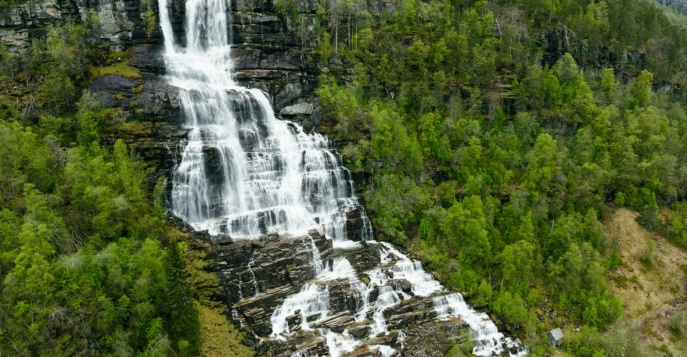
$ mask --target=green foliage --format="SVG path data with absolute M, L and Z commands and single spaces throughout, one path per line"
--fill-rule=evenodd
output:
M 533 241 L 521 240 L 508 246 L 507 245 L 498 257 L 502 267 L 504 281 L 508 281 L 508 284 L 513 286 L 514 288 L 520 285 L 527 288 L 532 283 L 537 273 L 541 268 L 541 259 L 535 251 L 535 245 Z
M 124 122 L 117 109 L 103 109 L 93 94 L 82 90 L 88 83 L 90 69 L 105 62 L 106 46 L 100 42 L 102 29 L 95 12 L 87 10 L 81 13 L 82 22 L 36 29 L 31 47 L 24 52 L 12 54 L 0 45 L 0 76 L 6 85 L 0 93 L 0 249 L 0 354 L 15 356 L 113 355 L 122 356 L 139 356 L 199 355 L 201 344 L 212 344 L 200 339 L 219 339 L 239 355 L 252 355 L 252 351 L 239 343 L 243 338 L 219 311 L 205 312 L 204 322 L 222 331 L 200 334 L 213 328 L 202 326 L 183 252 L 176 242 L 176 232 L 165 225 L 164 180 L 160 180 L 151 198 L 142 185 L 149 180 L 142 164 L 121 139 L 105 144 L 104 132 L 118 132 Z M 125 74 L 131 70 L 125 61 L 92 72 Z M 153 2 L 147 0 L 143 6 L 154 15 Z M 204 347 L 203 354 L 213 349 Z
M 298 20 L 297 18 L 299 14 L 300 8 L 299 10 L 299 5 L 296 1 L 292 0 L 279 0 L 275 2 L 275 9 L 284 16 L 292 22 L 297 22 Z
M 463 357 L 468 356 L 471 354 L 469 349 L 466 346 L 454 345 L 446 352 L 444 356 L 447 357 Z
M 678 311 L 673 317 L 670 322 L 670 326 L 669 324 L 670 329 L 677 333 L 683 333 L 685 329 L 686 326 L 685 321 L 685 312 L 683 311 Z
M 159 350 L 165 356 L 172 347 L 185 355 L 195 355 L 199 342 L 199 323 L 186 271 L 178 248 L 174 245 L 165 253 L 161 245 L 164 223 L 154 217 L 140 186 L 144 176 L 139 164 L 131 158 L 123 142 L 117 141 L 111 154 L 95 145 L 71 149 L 63 164 L 52 166 L 55 153 L 50 146 L 55 142 L 41 142 L 28 128 L 24 129 L 17 124 L 6 127 L 3 123 L 0 127 L 9 144 L 31 145 L 33 163 L 17 164 L 15 169 L 3 171 L 2 178 L 5 182 L 24 183 L 20 192 L 5 191 L 13 199 L 3 200 L 0 218 L 0 292 L 0 303 L 11 308 L 2 310 L 0 316 L 5 323 L 0 348 L 13 354 L 22 355 L 51 351 L 55 354 L 86 353 L 97 343 L 99 350 L 112 352 L 123 351 L 138 352 Z M 57 169 L 50 185 L 38 185 L 41 181 L 38 172 L 29 184 L 24 173 L 34 169 L 49 171 L 43 165 L 48 165 Z M 21 211 L 14 209 L 20 201 L 23 207 Z M 25 160 L 19 155 L 13 155 L 14 160 Z M 167 327 L 164 319 L 173 323 Z M 180 339 L 180 327 L 185 332 Z
M 141 10 L 144 11 L 143 19 L 143 23 L 146 29 L 148 37 L 152 36 L 153 33 L 157 27 L 157 18 L 155 4 L 154 0 L 145 0 L 141 2 Z
M 475 305 L 489 307 L 512 328 L 533 339 L 551 324 L 575 322 L 602 331 L 619 318 L 623 308 L 606 283 L 606 272 L 619 264 L 617 248 L 610 246 L 601 222 L 614 204 L 641 212 L 640 223 L 679 244 L 687 244 L 687 207 L 684 203 L 687 166 L 684 144 L 687 139 L 687 120 L 684 97 L 663 94 L 655 89 L 686 84 L 683 68 L 687 68 L 687 33 L 674 27 L 650 2 L 610 0 L 586 2 L 568 0 L 539 2 L 522 1 L 397 2 L 395 11 L 382 12 L 373 19 L 327 3 L 320 14 L 319 60 L 326 69 L 317 92 L 322 102 L 325 125 L 338 140 L 345 142 L 344 159 L 358 171 L 370 175 L 365 197 L 378 237 L 417 246 L 428 265 L 448 286 L 461 289 Z M 614 354 L 612 346 L 600 344 L 588 349 L 571 347 L 575 355 Z M 337 31 L 351 24 L 350 41 L 342 41 Z M 544 36 L 559 48 L 542 48 L 535 40 Z M 344 63 L 353 70 L 340 77 L 335 64 Z M 557 313 L 549 320 L 540 313 L 552 309 Z
M 517 293 L 515 294 L 505 291 L 498 296 L 494 303 L 494 310 L 499 314 L 505 318 L 509 325 L 515 328 L 525 323 L 527 319 L 527 310 L 521 297 Z
M 430 203 L 430 199 L 424 189 L 411 180 L 400 175 L 380 175 L 375 179 L 375 183 L 365 194 L 367 198 L 368 208 L 375 213 L 374 221 L 377 234 L 398 242 L 403 242 L 405 239 L 404 229 L 418 223 L 418 218 L 414 212 L 421 211 L 427 208 Z
M 140 71 L 136 68 L 130 66 L 127 60 L 117 62 L 105 67 L 90 67 L 91 76 L 94 78 L 98 78 L 107 75 L 114 75 L 121 76 L 127 78 L 141 78 Z
M 484 213 L 483 202 L 479 196 L 471 196 L 460 202 L 455 202 L 447 211 L 445 219 L 440 228 L 442 235 L 446 243 L 445 248 L 448 249 L 448 254 L 458 256 L 460 261 L 468 266 L 472 265 L 472 261 L 487 259 L 491 257 L 491 246 L 488 237 L 486 218 Z
M 77 84 L 88 64 L 74 57 L 89 43 L 81 42 L 84 32 L 95 31 L 87 20 L 83 27 L 72 25 L 50 29 L 48 41 L 48 61 L 39 65 L 52 69 L 37 92 L 43 108 L 37 108 L 36 121 L 18 121 L 11 107 L 2 108 L 5 115 L 0 121 L 0 184 L 0 307 L 0 319 L 3 323 L 0 339 L 0 350 L 11 355 L 52 355 L 97 354 L 166 356 L 171 352 L 187 355 L 197 355 L 199 342 L 199 322 L 184 264 L 180 265 L 180 251 L 171 259 L 162 247 L 170 233 L 164 224 L 164 212 L 152 207 L 141 185 L 146 177 L 141 165 L 130 153 L 124 142 L 118 139 L 112 147 L 100 147 L 100 131 L 118 124 L 114 110 L 101 110 L 93 95 L 86 92 L 76 104 Z M 50 63 L 58 60 L 73 61 L 67 64 Z M 176 302 L 172 313 L 166 303 Z M 183 338 L 179 337 L 181 323 L 185 332 Z
M 73 109 L 74 103 L 78 97 L 76 88 L 72 81 L 69 77 L 63 77 L 56 72 L 48 75 L 45 79 L 44 83 L 39 90 L 39 98 L 44 106 L 53 110 L 57 113 L 65 113 Z
M 190 356 L 197 355 L 200 345 L 200 325 L 197 311 L 194 305 L 193 294 L 186 267 L 178 243 L 172 241 L 168 246 L 164 262 L 167 279 L 167 289 L 165 293 L 166 298 L 164 303 L 166 314 L 166 321 L 169 337 L 172 341 L 175 348 L 180 352 L 182 356 Z

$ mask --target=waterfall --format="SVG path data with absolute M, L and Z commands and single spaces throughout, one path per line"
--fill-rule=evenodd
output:
M 350 173 L 343 165 L 339 154 L 329 149 L 329 141 L 322 134 L 306 135 L 299 125 L 277 119 L 265 93 L 257 89 L 251 89 L 238 85 L 232 77 L 231 47 L 228 42 L 228 2 L 224 0 L 192 0 L 186 2 L 186 45 L 178 48 L 174 41 L 167 2 L 161 0 L 160 5 L 161 25 L 165 39 L 165 56 L 169 83 L 179 88 L 181 105 L 186 120 L 185 127 L 189 130 L 179 164 L 173 177 L 172 212 L 199 230 L 207 230 L 212 234 L 226 233 L 233 237 L 253 237 L 272 232 L 298 235 L 319 224 L 335 241 L 345 241 L 345 212 L 355 208 L 358 203 L 353 194 Z
M 364 283 L 346 258 L 336 258 L 330 265 L 325 262 L 312 238 L 309 242 L 316 279 L 303 285 L 299 292 L 285 298 L 271 316 L 272 339 L 285 339 L 293 333 L 290 322 L 301 331 L 321 330 L 331 357 L 351 352 L 367 340 L 390 334 L 384 312 L 410 299 L 427 299 L 432 303 L 440 321 L 458 317 L 468 323 L 475 332 L 476 347 L 472 352 L 480 356 L 490 356 L 511 347 L 519 348 L 518 356 L 527 354 L 519 341 L 504 337 L 485 314 L 476 312 L 466 305 L 459 294 L 449 292 L 424 270 L 419 262 L 409 258 L 389 244 L 373 242 L 372 227 L 355 194 L 350 172 L 343 165 L 341 157 L 331 146 L 327 138 L 319 134 L 306 134 L 300 125 L 277 119 L 267 96 L 262 90 L 243 87 L 234 80 L 230 41 L 230 4 L 228 0 L 188 0 L 185 4 L 186 44 L 177 44 L 174 38 L 167 0 L 159 0 L 160 22 L 164 37 L 167 80 L 178 89 L 188 136 L 181 144 L 181 159 L 174 172 L 171 202 L 172 212 L 199 230 L 207 230 L 211 235 L 227 234 L 236 239 L 254 239 L 269 233 L 296 236 L 307 234 L 314 227 L 334 241 L 334 247 L 349 249 L 357 244 L 348 239 L 347 220 L 352 216 L 359 220 L 357 237 L 378 247 L 381 257 L 378 267 L 364 272 Z M 348 305 L 357 324 L 369 323 L 369 336 L 356 339 L 345 329 L 339 333 L 319 327 L 330 315 L 330 283 L 345 280 L 355 293 Z M 395 348 L 376 342 L 368 346 L 386 356 L 396 353 Z M 256 294 L 262 293 L 254 274 L 251 260 L 248 266 Z M 412 290 L 402 290 L 398 283 L 400 279 L 409 283 Z M 407 338 L 405 331 L 398 331 L 399 342 Z M 233 307 L 232 314 L 239 315 Z

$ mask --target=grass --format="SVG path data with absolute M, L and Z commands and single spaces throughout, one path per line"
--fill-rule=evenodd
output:
M 687 259 L 687 254 L 661 236 L 648 231 L 636 222 L 637 213 L 624 209 L 614 209 L 608 218 L 605 225 L 607 234 L 617 237 L 620 257 L 623 264 L 609 274 L 609 281 L 612 291 L 621 299 L 624 309 L 624 318 L 610 329 L 622 328 L 637 330 L 636 342 L 639 349 L 647 356 L 686 355 L 687 349 L 687 340 L 677 332 L 675 327 L 682 325 L 682 316 L 677 316 L 676 308 L 679 312 L 682 293 L 679 283 L 687 278 L 687 271 L 681 266 Z
M 139 69 L 130 66 L 126 60 L 125 61 L 117 62 L 109 66 L 105 67 L 91 67 L 91 70 L 90 70 L 92 78 L 99 78 L 106 75 L 116 75 L 121 76 L 127 78 L 142 78 Z
M 205 251 L 207 247 L 202 241 L 194 241 L 191 236 L 171 229 L 170 234 L 176 237 L 183 242 L 185 252 L 184 256 L 192 281 L 197 299 L 195 301 L 201 327 L 201 343 L 199 356 L 206 357 L 232 356 L 237 357 L 251 357 L 255 354 L 253 350 L 243 344 L 245 335 L 229 321 L 225 313 L 227 307 L 224 303 L 213 298 L 223 293 L 219 279 L 215 273 L 204 270 L 209 262 L 205 258 Z
M 203 305 L 197 304 L 201 326 L 201 344 L 199 356 L 207 357 L 232 356 L 242 357 L 254 356 L 254 352 L 249 348 L 243 345 L 242 341 L 244 337 L 242 333 L 234 327 L 220 311 Z

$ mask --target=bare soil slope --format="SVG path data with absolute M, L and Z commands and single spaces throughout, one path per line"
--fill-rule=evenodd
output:
M 681 330 L 675 328 L 678 314 L 687 312 L 685 297 L 687 293 L 687 253 L 671 244 L 663 238 L 649 232 L 636 222 L 637 213 L 626 209 L 616 209 L 604 224 L 612 244 L 618 246 L 622 264 L 610 275 L 611 289 L 622 300 L 624 308 L 624 316 L 615 328 L 628 328 L 636 331 L 638 347 L 649 355 L 666 356 L 687 356 L 687 327 L 683 322 Z

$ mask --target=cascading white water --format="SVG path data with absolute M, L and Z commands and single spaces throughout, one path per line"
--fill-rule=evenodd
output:
M 172 194 L 172 211 L 199 230 L 207 230 L 212 234 L 225 233 L 235 237 L 254 237 L 270 232 L 302 234 L 319 223 L 326 233 L 337 241 L 345 240 L 345 212 L 354 209 L 358 203 L 353 193 L 349 170 L 343 167 L 340 155 L 330 149 L 328 140 L 320 134 L 306 135 L 300 126 L 276 119 L 266 94 L 259 90 L 242 87 L 233 81 L 227 21 L 228 2 L 224 0 L 193 0 L 186 2 L 186 45 L 179 48 L 175 46 L 166 1 L 160 0 L 160 14 L 166 49 L 165 55 L 170 83 L 180 89 L 180 98 L 189 131 L 180 162 L 174 174 Z M 369 236 L 370 232 L 362 232 L 362 236 Z
M 435 310 L 438 314 L 437 318 L 441 320 L 454 317 L 458 317 L 464 320 L 478 336 L 478 344 L 473 348 L 473 353 L 478 356 L 492 356 L 494 353 L 499 354 L 512 347 L 519 345 L 519 341 L 517 341 L 505 336 L 499 332 L 496 326 L 486 313 L 480 313 L 473 310 L 470 306 L 466 304 L 462 296 L 456 292 L 452 294 L 446 295 L 434 298 Z M 525 350 L 513 356 L 523 356 L 527 354 Z
M 189 133 L 173 177 L 172 212 L 199 230 L 207 230 L 212 234 L 228 234 L 235 238 L 255 238 L 266 233 L 305 235 L 310 228 L 319 227 L 339 248 L 353 245 L 347 237 L 347 212 L 358 210 L 362 239 L 374 244 L 371 225 L 355 196 L 352 180 L 338 153 L 330 149 L 328 139 L 318 134 L 305 134 L 299 125 L 277 119 L 265 93 L 239 85 L 233 79 L 228 17 L 229 0 L 186 0 L 186 43 L 176 47 L 167 0 L 159 0 L 160 22 L 164 37 L 168 81 L 177 88 Z M 459 316 L 475 330 L 478 345 L 473 352 L 482 357 L 503 351 L 503 346 L 519 346 L 519 341 L 505 338 L 485 315 L 474 311 L 466 305 L 459 294 L 450 294 L 429 274 L 423 270 L 420 263 L 412 260 L 387 243 L 382 245 L 380 267 L 365 272 L 370 282 L 363 284 L 346 258 L 336 258 L 331 266 L 324 264 L 315 243 L 311 239 L 312 263 L 318 279 L 304 285 L 299 292 L 288 297 L 271 315 L 272 337 L 282 339 L 290 335 L 289 321 L 298 321 L 303 331 L 326 319 L 330 308 L 329 282 L 344 278 L 358 294 L 354 315 L 356 323 L 364 323 L 371 314 L 370 337 L 389 334 L 383 311 L 407 299 L 432 296 L 440 320 Z M 365 341 L 354 339 L 345 329 L 341 334 L 322 328 L 331 357 L 335 357 L 352 351 Z M 413 297 L 390 282 L 406 279 L 411 285 Z M 391 346 L 371 345 L 387 357 L 396 352 Z M 248 265 L 257 295 L 260 291 L 253 269 Z M 400 342 L 407 336 L 402 330 L 398 332 Z M 376 289 L 378 293 L 374 302 L 369 298 Z
M 287 322 L 287 318 L 293 315 L 300 314 L 300 325 L 302 330 L 310 330 L 309 319 L 321 320 L 326 318 L 329 308 L 329 292 L 326 286 L 322 288 L 315 284 L 308 283 L 302 288 L 300 292 L 287 298 L 282 305 L 274 313 L 271 320 L 273 328 L 273 333 L 275 337 L 282 337 L 290 332 L 289 326 Z

